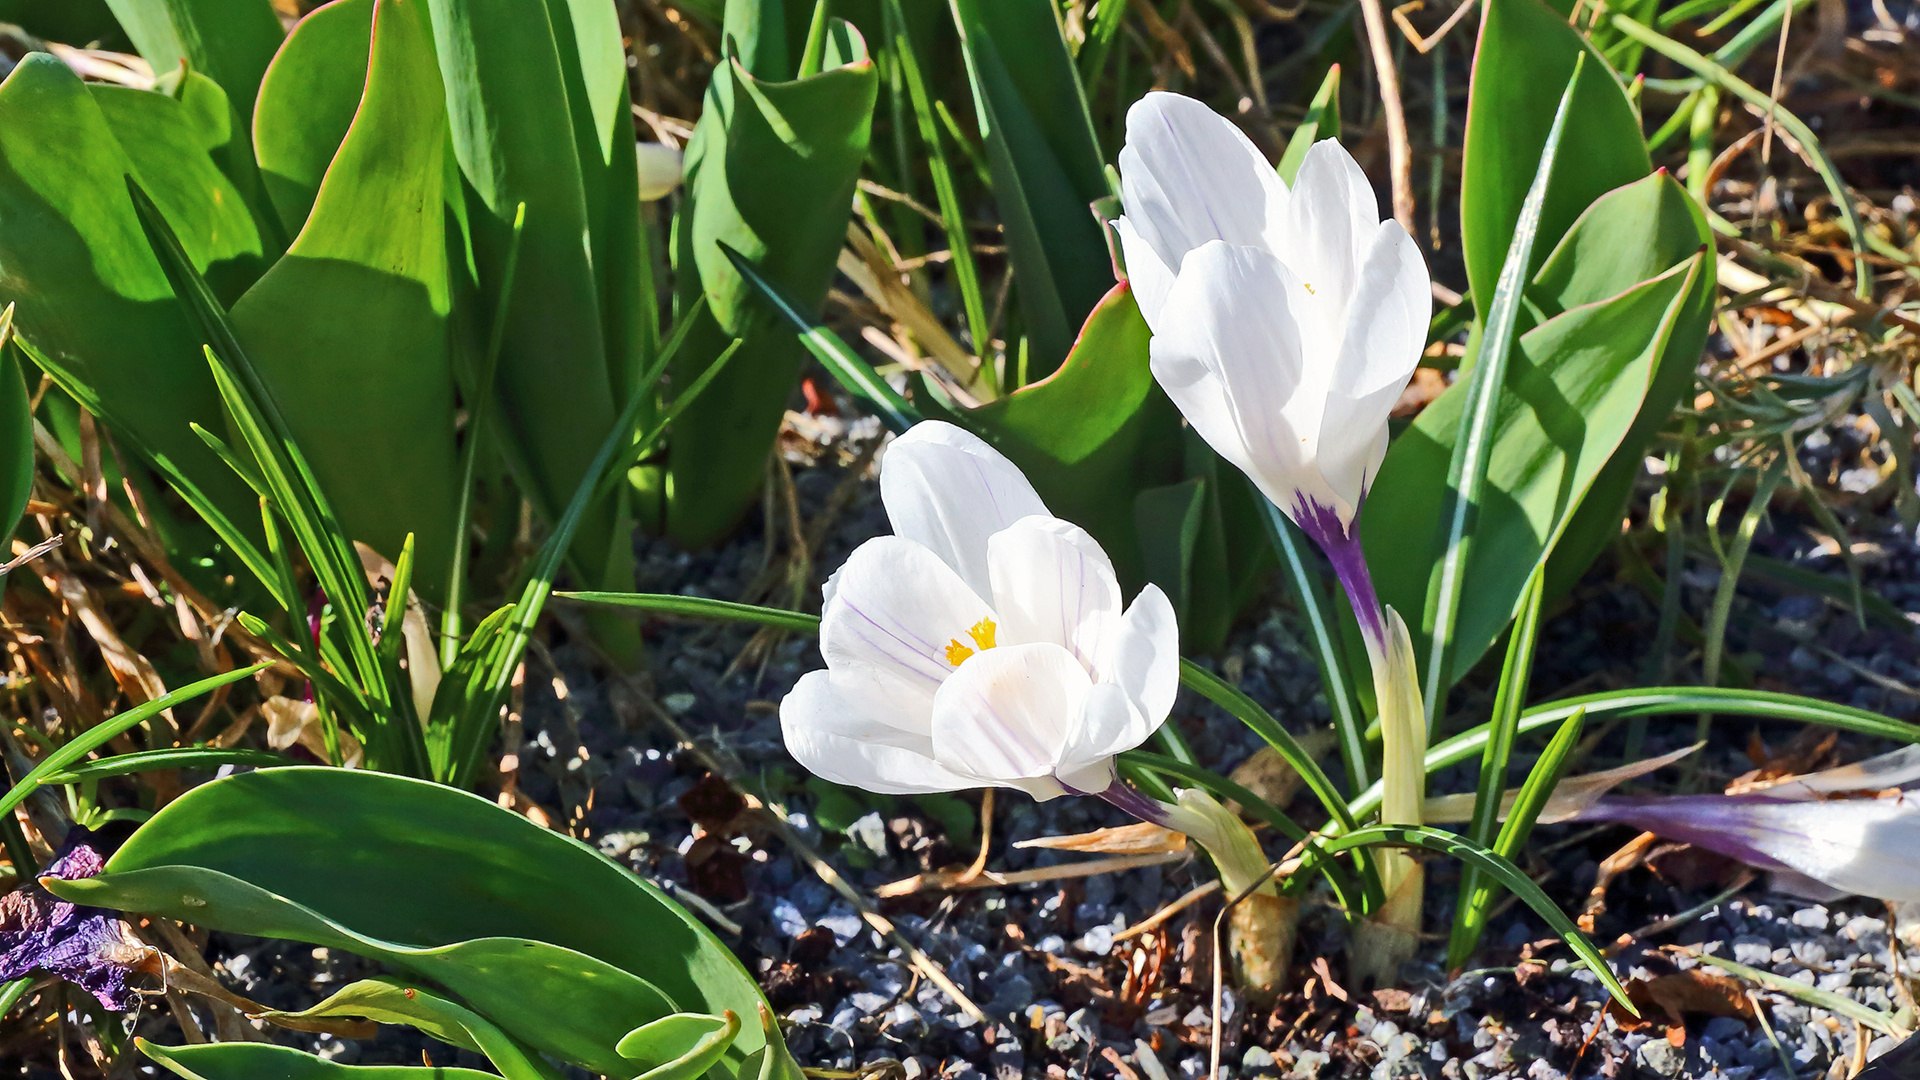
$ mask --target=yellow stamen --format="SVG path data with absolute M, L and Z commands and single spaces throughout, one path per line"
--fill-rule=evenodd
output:
M 1313 286 L 1309 283 L 1303 283 L 1303 286 L 1310 295 L 1317 295 Z
M 997 627 L 992 620 L 983 618 L 968 630 L 968 634 L 979 651 L 995 648 Z M 957 667 L 964 661 L 975 653 L 976 649 L 963 645 L 957 637 L 950 640 L 945 650 L 945 658 L 950 665 Z

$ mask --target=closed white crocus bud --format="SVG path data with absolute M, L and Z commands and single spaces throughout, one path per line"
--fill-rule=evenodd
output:
M 1351 594 L 1371 637 L 1384 637 L 1372 588 L 1353 575 L 1360 556 L 1352 525 L 1387 449 L 1387 419 L 1421 357 L 1431 311 L 1430 280 L 1418 247 L 1394 220 L 1381 221 L 1373 188 L 1350 155 L 1333 139 L 1311 146 L 1290 189 L 1241 130 L 1197 100 L 1155 91 L 1131 106 L 1119 161 L 1125 215 L 1116 221 L 1135 298 L 1152 333 L 1152 373 L 1196 431 L 1329 553 Z
M 683 152 L 678 148 L 658 143 L 638 142 L 636 146 L 639 181 L 639 199 L 643 202 L 655 201 L 666 196 L 681 183 L 683 171 Z
M 1169 825 L 1169 808 L 1135 792 L 1116 778 L 1112 758 L 1141 744 L 1170 713 L 1178 687 L 1178 631 L 1171 603 L 1151 584 L 1123 609 L 1120 585 L 1107 555 L 1086 531 L 1052 515 L 1018 468 L 980 439 L 950 424 L 928 420 L 893 442 L 883 460 L 879 486 L 895 535 L 868 540 L 827 583 L 819 643 L 828 667 L 805 675 L 781 704 L 781 722 L 788 749 L 802 765 L 828 780 L 882 793 L 918 793 L 995 786 L 1019 788 L 1042 800 L 1070 792 L 1100 795 L 1143 818 Z

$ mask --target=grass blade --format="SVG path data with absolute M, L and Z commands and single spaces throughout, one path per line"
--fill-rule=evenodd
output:
M 1574 712 L 1561 725 L 1526 780 L 1491 846 L 1500 857 L 1514 859 L 1530 834 L 1538 816 L 1565 773 L 1584 724 L 1585 712 Z M 1498 891 L 1475 867 L 1464 867 L 1459 903 L 1449 947 L 1449 967 L 1463 966 L 1478 944 Z M 1499 794 L 1495 794 L 1493 817 L 1497 817 Z M 1476 804 L 1476 825 L 1481 805 Z
M 1423 826 L 1372 826 L 1359 832 L 1325 841 L 1325 850 L 1332 852 L 1379 844 L 1418 847 L 1448 856 L 1472 866 L 1519 896 L 1569 945 L 1583 965 L 1593 971 L 1614 999 L 1635 1016 L 1639 1015 L 1599 951 L 1538 886 L 1507 859 L 1458 835 Z
M 1568 123 L 1573 94 L 1587 58 L 1583 51 L 1561 97 L 1537 167 L 1523 203 L 1488 311 L 1487 320 L 1464 408 L 1466 419 L 1463 433 L 1454 450 L 1449 477 L 1451 503 L 1446 518 L 1446 540 L 1431 620 L 1432 632 L 1424 700 L 1430 732 L 1450 686 L 1451 642 L 1469 563 L 1474 518 L 1483 494 L 1499 401 L 1504 391 L 1509 356 L 1515 346 L 1516 330 L 1541 215 L 1561 139 Z
M 590 591 L 557 591 L 554 597 L 580 603 L 628 609 L 663 615 L 674 615 L 722 621 L 737 621 L 802 633 L 818 633 L 820 618 L 814 615 L 723 600 L 664 594 L 645 594 Z
M 1863 735 L 1906 743 L 1920 742 L 1920 727 L 1866 710 L 1789 694 L 1766 691 L 1697 687 L 1657 687 L 1596 693 L 1544 704 L 1522 712 L 1516 733 L 1523 735 L 1557 725 L 1578 711 L 1593 715 L 1618 715 L 1626 717 L 1690 714 L 1706 711 L 1800 724 L 1818 724 Z M 1460 763 L 1484 751 L 1490 725 L 1482 723 L 1429 748 L 1424 765 L 1429 773 Z M 1348 805 L 1353 818 L 1364 818 L 1378 810 L 1382 788 L 1377 782 Z
M 298 763 L 282 755 L 247 749 L 225 749 L 206 747 L 181 747 L 123 754 L 77 765 L 40 778 L 43 784 L 72 784 L 156 770 L 190 768 L 206 769 L 229 765 L 263 768 L 294 766 Z
M 1717 686 L 1724 650 L 1725 636 L 1733 599 L 1748 551 L 1761 519 L 1765 514 L 1774 491 L 1785 478 L 1787 458 L 1783 453 L 1761 476 L 1754 492 L 1752 500 L 1739 522 L 1734 541 L 1722 559 L 1722 571 L 1714 596 L 1705 634 L 1702 657 L 1703 680 L 1708 687 Z M 1704 741 L 1709 733 L 1712 713 L 1703 711 L 1698 722 L 1696 741 Z
M 923 417 L 837 335 L 793 300 L 780 286 L 766 279 L 746 257 L 722 241 L 718 246 L 741 275 L 771 307 L 795 329 L 805 347 L 848 391 L 865 400 L 877 409 L 883 421 L 896 433 L 904 432 Z
M 0 815 L 8 814 L 52 776 L 64 772 L 91 752 L 115 737 L 145 722 L 154 715 L 221 687 L 251 676 L 271 665 L 266 661 L 229 671 L 173 691 L 123 712 L 87 730 L 51 753 L 0 798 Z
M 1614 13 L 1611 17 L 1613 27 L 1773 117 L 1783 130 L 1800 144 L 1829 190 L 1851 242 L 1855 256 L 1856 295 L 1863 300 L 1872 300 L 1872 274 L 1863 270 L 1870 265 L 1864 228 L 1858 210 L 1837 168 L 1812 130 L 1800 118 L 1739 77 L 1721 63 L 1651 29 L 1624 14 Z
M 1512 629 L 1482 759 L 1477 794 L 1467 835 L 1472 841 L 1487 847 L 1495 840 L 1512 746 L 1526 695 L 1539 635 L 1545 563 L 1537 564 L 1523 594 L 1522 613 Z M 1460 967 L 1476 945 L 1484 925 L 1485 907 L 1478 899 L 1490 895 L 1476 869 L 1463 866 L 1455 921 L 1449 947 L 1448 967 Z

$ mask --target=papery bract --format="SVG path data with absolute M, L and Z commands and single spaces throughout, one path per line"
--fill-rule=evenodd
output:
M 1387 420 L 1423 350 L 1431 305 L 1429 276 L 1415 242 L 1392 220 L 1381 222 L 1374 190 L 1351 156 L 1333 139 L 1312 145 L 1290 188 L 1240 130 L 1197 100 L 1158 91 L 1131 106 L 1120 167 L 1125 215 L 1116 222 L 1136 300 L 1152 332 L 1151 363 L 1157 380 L 1214 450 L 1251 477 L 1271 500 L 1328 548 L 1348 532 L 1387 447 Z
M 889 446 L 881 467 L 881 495 L 896 535 L 868 540 L 827 583 L 819 644 L 828 668 L 805 675 L 781 704 L 782 727 L 789 750 L 800 763 L 827 780 L 885 793 L 931 792 L 989 786 L 1017 787 L 1043 800 L 1070 791 L 1133 794 L 1115 779 L 1111 758 L 1142 743 L 1169 714 L 1178 685 L 1178 636 L 1173 607 L 1152 584 L 1123 610 L 1119 581 L 1105 553 L 1086 531 L 1053 516 L 1017 468 L 981 440 L 947 423 L 921 423 Z

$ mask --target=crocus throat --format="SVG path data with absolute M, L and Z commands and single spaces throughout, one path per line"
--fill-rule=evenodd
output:
M 966 632 L 976 647 L 970 647 L 964 644 L 957 638 L 951 639 L 945 650 L 945 658 L 950 665 L 957 667 L 966 659 L 978 651 L 995 648 L 997 627 L 993 620 L 983 618 Z
M 1343 525 L 1338 514 L 1333 509 L 1303 496 L 1296 504 L 1291 515 L 1327 556 L 1348 597 L 1357 621 L 1371 650 L 1385 651 L 1386 629 L 1384 612 L 1371 580 L 1358 532 L 1358 507 L 1355 512 L 1353 528 Z

